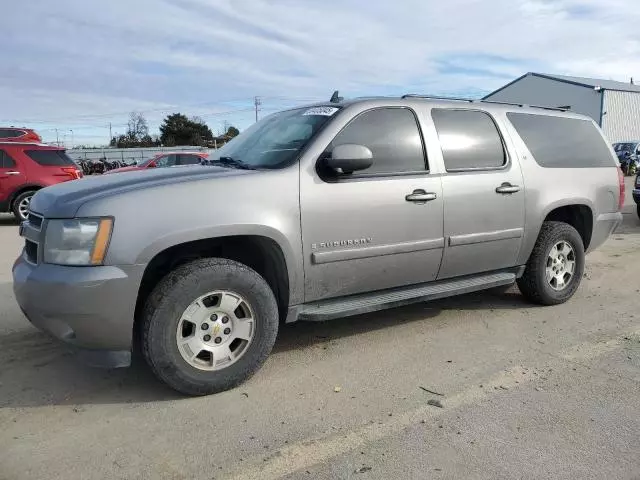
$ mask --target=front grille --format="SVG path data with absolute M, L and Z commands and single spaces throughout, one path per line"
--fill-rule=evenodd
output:
M 33 264 L 37 264 L 38 252 L 38 244 L 33 242 L 29 240 L 25 240 L 25 251 L 26 259 Z
M 39 230 L 40 230 L 42 225 L 43 219 L 44 218 L 31 212 L 29 212 L 28 217 L 28 222 L 35 228 Z

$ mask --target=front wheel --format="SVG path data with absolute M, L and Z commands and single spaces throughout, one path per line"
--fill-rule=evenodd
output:
M 12 211 L 15 217 L 21 222 L 25 221 L 28 216 L 29 206 L 33 195 L 37 192 L 33 191 L 26 191 L 18 195 L 13 202 Z
M 278 328 L 278 309 L 274 294 L 262 276 L 243 264 L 225 259 L 201 259 L 183 265 L 166 276 L 153 291 L 146 304 L 143 319 L 142 346 L 145 358 L 156 376 L 175 390 L 188 395 L 205 395 L 230 389 L 245 381 L 264 363 L 274 344 Z
M 527 263 L 524 275 L 517 282 L 520 290 L 529 300 L 542 305 L 554 305 L 566 302 L 575 292 L 580 285 L 584 270 L 585 260 L 584 245 L 582 239 L 576 229 L 570 225 L 562 222 L 544 222 L 532 253 Z
M 640 219 L 640 204 L 637 204 L 637 215 Z

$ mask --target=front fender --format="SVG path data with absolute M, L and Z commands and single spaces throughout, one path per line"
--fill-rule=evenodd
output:
M 300 253 L 289 241 L 286 235 L 277 229 L 267 225 L 251 224 L 230 226 L 224 225 L 208 226 L 186 231 L 169 233 L 162 237 L 156 239 L 140 252 L 135 261 L 136 264 L 148 264 L 156 255 L 169 248 L 194 241 L 236 236 L 258 236 L 267 238 L 274 241 L 280 248 L 283 254 L 287 268 L 290 291 L 290 304 L 303 303 L 303 280 Z

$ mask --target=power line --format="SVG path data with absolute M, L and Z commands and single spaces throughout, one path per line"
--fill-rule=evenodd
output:
M 173 111 L 181 109 L 185 109 L 202 106 L 238 102 L 250 102 L 254 100 L 249 97 L 242 97 L 244 98 L 228 99 L 194 103 L 190 104 L 179 104 L 169 105 L 161 107 L 149 109 L 140 109 L 134 108 L 131 110 L 125 111 L 94 114 L 84 114 L 69 116 L 64 116 L 46 120 L 39 119 L 35 120 L 27 120 L 23 119 L 19 120 L 13 120 L 12 123 L 50 123 L 61 122 L 76 119 L 93 119 L 106 118 L 112 116 L 126 115 L 134 111 L 142 113 L 165 112 Z M 3 122 L 8 120 L 4 118 Z
M 126 111 L 92 114 L 83 114 L 59 117 L 48 119 L 30 119 L 10 120 L 6 118 L 0 121 L 3 123 L 10 123 L 14 124 L 25 123 L 61 123 L 76 120 L 90 120 L 130 114 L 133 110 L 142 113 L 166 112 L 202 106 L 228 103 L 239 102 L 251 102 L 255 105 L 256 99 L 262 104 L 263 100 L 303 101 L 313 102 L 322 100 L 318 97 L 304 96 L 297 97 L 284 95 L 280 96 L 273 96 L 257 96 L 252 99 L 247 97 L 240 98 L 219 100 L 180 105 L 176 104 L 156 108 L 144 109 L 132 108 L 134 109 Z

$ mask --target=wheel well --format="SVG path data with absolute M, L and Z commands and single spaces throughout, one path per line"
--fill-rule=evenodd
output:
M 146 267 L 138 293 L 135 312 L 134 329 L 134 342 L 139 339 L 141 314 L 148 296 L 162 278 L 180 265 L 199 258 L 214 257 L 230 259 L 245 264 L 261 275 L 267 282 L 273 291 L 278 303 L 280 318 L 285 321 L 289 299 L 289 281 L 288 272 L 283 252 L 277 243 L 270 238 L 259 236 L 231 236 L 218 238 L 194 241 L 173 246 L 157 254 Z
M 39 190 L 44 187 L 33 185 L 26 185 L 28 186 L 23 186 L 14 192 L 12 194 L 9 201 L 8 207 L 8 211 L 12 212 L 13 208 L 13 204 L 16 198 L 21 194 L 28 191 L 35 191 Z
M 550 212 L 545 219 L 545 221 L 557 221 L 566 223 L 574 227 L 578 232 L 582 238 L 585 250 L 588 249 L 591 239 L 593 227 L 593 215 L 591 209 L 584 205 L 571 205 L 557 208 Z

